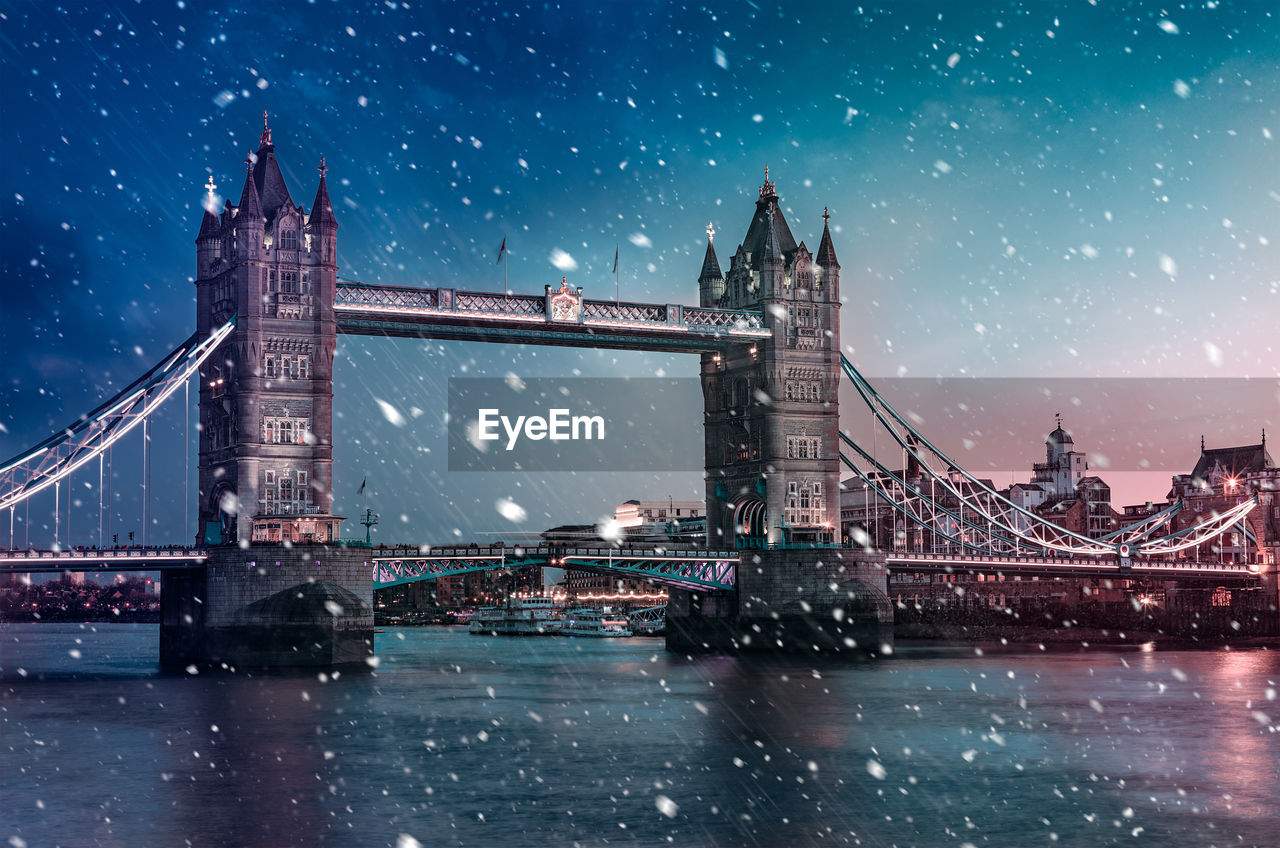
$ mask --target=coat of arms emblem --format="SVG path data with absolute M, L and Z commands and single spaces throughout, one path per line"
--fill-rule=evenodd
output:
M 547 301 L 547 316 L 550 321 L 574 323 L 580 323 L 582 302 L 581 288 L 574 289 L 569 286 L 566 278 L 562 277 L 562 284 L 558 290 L 553 290 L 551 286 L 546 286 Z

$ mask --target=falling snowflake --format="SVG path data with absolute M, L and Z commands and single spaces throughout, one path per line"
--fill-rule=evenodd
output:
M 388 422 L 397 427 L 404 427 L 407 423 L 403 414 L 391 404 L 379 398 L 374 398 L 376 404 L 384 417 Z
M 495 509 L 506 519 L 514 523 L 519 523 L 526 520 L 528 516 L 527 511 L 516 502 L 508 498 L 500 498 L 495 503 Z
M 559 270 L 563 272 L 569 272 L 577 270 L 579 266 L 576 260 L 567 252 L 559 248 L 552 250 L 549 259 L 552 265 Z

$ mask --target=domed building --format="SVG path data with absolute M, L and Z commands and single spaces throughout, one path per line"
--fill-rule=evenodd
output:
M 1075 451 L 1074 439 L 1063 429 L 1061 415 L 1056 416 L 1056 427 L 1046 438 L 1046 462 L 1033 464 L 1032 484 L 1039 484 L 1046 492 L 1046 501 L 1060 500 L 1072 496 L 1080 482 L 1085 478 L 1088 467 L 1084 452 Z

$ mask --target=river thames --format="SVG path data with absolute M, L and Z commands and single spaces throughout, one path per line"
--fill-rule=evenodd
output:
M 1280 656 L 1276 651 L 1056 650 L 901 646 L 889 659 L 850 666 L 788 658 L 683 657 L 667 654 L 660 639 L 527 639 L 473 636 L 458 628 L 388 628 L 377 636 L 378 665 L 371 673 L 323 675 L 158 674 L 156 625 L 3 625 L 0 839 L 12 846 L 157 845 L 546 846 L 643 845 L 1091 846 L 1117 844 L 1176 846 L 1276 845 L 1280 840 L 1280 746 L 1275 735 Z

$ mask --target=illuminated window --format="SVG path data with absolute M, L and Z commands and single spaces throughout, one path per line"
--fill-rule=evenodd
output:
M 280 250 L 297 250 L 299 245 L 297 229 L 287 228 L 280 231 Z

